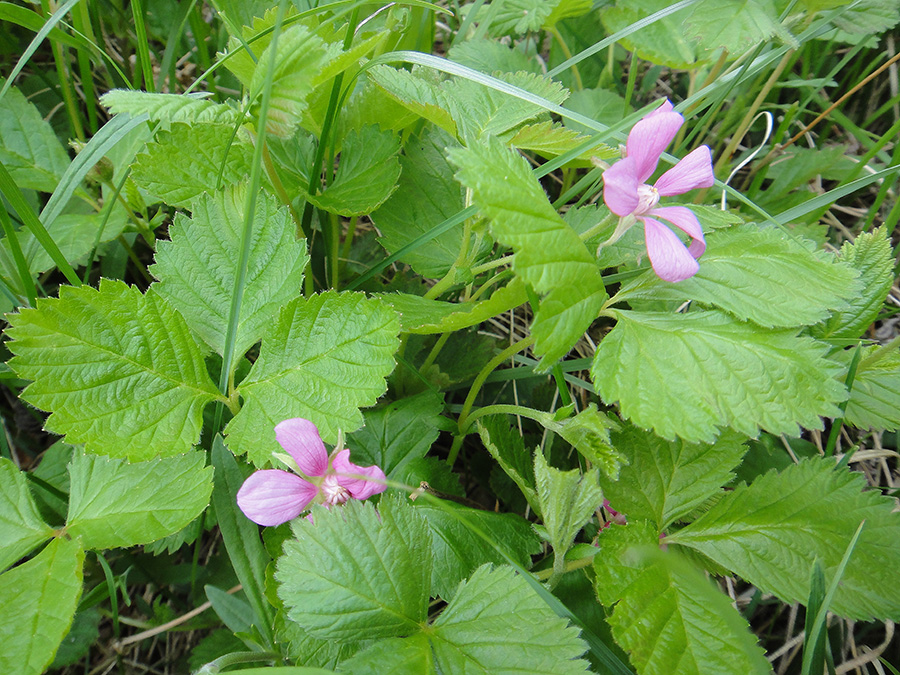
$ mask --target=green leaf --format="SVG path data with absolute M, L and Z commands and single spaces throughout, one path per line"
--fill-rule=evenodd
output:
M 511 73 L 521 71 L 531 72 L 537 74 L 541 73 L 541 67 L 537 60 L 529 57 L 525 50 L 497 39 L 478 38 L 455 42 L 448 54 L 449 59 L 455 62 L 486 74 L 491 75 L 497 71 Z
M 516 274 L 539 293 L 548 293 L 537 313 L 531 330 L 537 341 L 536 352 L 542 356 L 541 365 L 545 369 L 566 353 L 596 317 L 607 297 L 600 270 L 593 257 L 575 231 L 556 213 L 524 158 L 510 151 L 494 138 L 484 143 L 450 151 L 450 160 L 460 168 L 457 178 L 473 191 L 473 197 L 481 212 L 490 219 L 492 232 L 500 242 L 512 247 L 516 253 L 513 265 Z
M 202 424 L 202 410 L 207 403 L 220 397 L 205 368 L 204 353 L 181 316 L 151 289 L 146 295 L 122 282 L 103 279 L 98 290 L 87 287 L 60 287 L 60 299 L 39 299 L 37 307 L 7 316 L 9 323 L 10 350 L 16 355 L 8 364 L 20 377 L 32 380 L 22 398 L 36 407 L 52 412 L 44 428 L 65 436 L 69 444 L 86 443 L 86 451 L 137 460 L 182 454 L 198 441 Z
M 251 145 L 239 136 L 233 138 L 233 128 L 224 125 L 212 124 L 199 124 L 190 126 L 183 124 L 173 124 L 169 131 L 161 131 L 157 136 L 157 140 L 147 145 L 145 151 L 137 156 L 133 166 L 132 177 L 137 184 L 171 206 L 190 207 L 193 200 L 204 193 L 214 192 L 219 185 L 227 185 L 243 181 L 249 173 L 253 150 Z
M 583 474 L 577 469 L 562 471 L 549 466 L 541 452 L 535 452 L 534 465 L 535 482 L 543 520 L 551 544 L 554 550 L 554 576 L 562 574 L 565 554 L 572 545 L 576 536 L 585 524 L 593 517 L 594 513 L 602 504 L 603 494 L 598 482 L 600 472 L 595 468 Z
M 690 8 L 686 8 L 658 20 L 619 40 L 619 44 L 630 51 L 637 52 L 638 56 L 653 63 L 679 69 L 691 68 L 698 61 L 697 48 L 685 34 L 683 22 L 690 13 Z M 601 17 L 604 26 L 609 34 L 616 33 L 627 28 L 632 24 L 670 6 L 669 0 L 619 0 L 615 6 L 601 10 Z
M 874 356 L 880 348 L 875 346 L 863 349 L 862 357 L 858 366 L 844 415 L 845 421 L 858 429 L 893 430 L 900 428 L 900 354 L 896 350 L 875 361 L 865 358 Z M 840 352 L 837 360 L 848 368 L 852 352 Z
M 367 71 L 369 79 L 384 91 L 390 97 L 412 112 L 431 122 L 440 129 L 454 136 L 457 132 L 456 124 L 448 109 L 449 105 L 441 89 L 440 75 L 428 69 L 416 68 L 410 71 L 395 68 L 385 65 L 376 65 Z
M 576 448 L 582 456 L 596 466 L 600 467 L 614 481 L 617 477 L 625 457 L 610 443 L 609 431 L 616 426 L 605 414 L 599 412 L 595 404 L 591 403 L 583 410 L 574 416 L 559 420 L 549 413 L 541 414 L 535 417 L 544 427 L 556 433 L 564 440 Z
M 795 42 L 780 24 L 774 0 L 702 0 L 691 8 L 690 15 L 685 19 L 684 32 L 689 39 L 695 41 L 700 53 L 709 54 L 723 48 L 736 57 L 759 43 L 776 35 L 791 42 Z
M 412 506 L 401 501 L 402 497 L 382 498 L 377 513 L 371 504 L 352 500 L 340 507 L 332 509 L 316 508 L 312 513 L 314 523 L 300 518 L 291 524 L 296 539 L 285 542 L 285 554 L 278 560 L 275 578 L 281 583 L 278 593 L 288 610 L 288 616 L 314 637 L 335 640 L 354 641 L 392 637 L 416 632 L 426 619 L 431 578 L 430 532 L 424 522 Z
M 604 531 L 600 538 L 600 552 L 594 557 L 595 587 L 600 600 L 607 606 L 617 603 L 609 620 L 616 641 L 629 652 L 631 660 L 641 675 L 730 675 L 735 673 L 763 675 L 772 671 L 747 623 L 731 605 L 731 601 L 708 581 L 703 574 L 680 556 L 660 551 L 656 528 L 645 522 L 638 521 Z
M 246 183 L 211 195 L 203 195 L 194 203 L 191 218 L 179 214 L 169 230 L 171 242 L 159 242 L 154 266 L 149 269 L 160 281 L 153 288 L 183 315 L 190 328 L 219 354 L 223 354 L 235 274 L 238 267 L 246 201 Z M 241 355 L 258 341 L 277 316 L 280 309 L 301 292 L 304 269 L 308 261 L 305 240 L 296 238 L 294 224 L 287 209 L 263 191 L 257 199 L 253 219 L 254 224 L 234 352 Z
M 600 482 L 605 496 L 616 510 L 627 515 L 630 520 L 650 520 L 659 531 L 684 517 L 711 497 L 721 492 L 721 487 L 731 481 L 734 476 L 732 470 L 739 465 L 746 450 L 743 444 L 743 437 L 726 432 L 712 445 L 689 443 L 679 439 L 667 441 L 649 432 L 629 426 L 622 431 L 612 433 L 612 444 L 627 459 L 617 482 L 601 475 Z
M 806 572 L 817 558 L 821 559 L 827 579 L 833 575 L 860 522 L 865 520 L 866 524 L 853 555 L 853 563 L 846 570 L 830 609 L 839 615 L 862 620 L 875 618 L 896 620 L 900 615 L 900 588 L 892 580 L 900 562 L 900 550 L 896 545 L 900 532 L 900 513 L 892 513 L 893 500 L 871 491 L 863 491 L 866 482 L 861 474 L 835 467 L 833 458 L 817 458 L 802 461 L 778 473 L 772 471 L 757 479 L 749 486 L 741 485 L 724 497 L 704 515 L 667 539 L 670 544 L 679 544 L 700 552 L 760 588 L 788 602 L 805 602 L 809 596 L 809 576 Z
M 504 564 L 506 560 L 498 548 L 524 568 L 531 568 L 531 556 L 541 552 L 541 542 L 529 523 L 518 515 L 507 513 L 498 513 L 459 506 L 445 500 L 439 505 L 428 503 L 419 503 L 416 507 L 417 513 L 424 518 L 430 530 L 433 555 L 431 595 L 448 600 L 453 596 L 459 583 L 471 575 L 477 568 L 486 563 Z M 470 523 L 493 540 L 493 546 L 469 528 Z
M 812 329 L 811 334 L 818 339 L 855 339 L 861 336 L 876 318 L 893 282 L 893 260 L 891 243 L 888 238 L 886 228 L 881 227 L 872 233 L 861 233 L 853 243 L 846 242 L 842 247 L 840 259 L 859 272 L 859 277 L 862 287 L 858 292 L 848 299 L 849 306 L 841 311 L 834 312 L 830 318 Z
M 368 126 L 358 131 L 353 131 L 344 139 L 337 173 L 333 182 L 321 193 L 308 196 L 309 201 L 321 209 L 344 216 L 358 216 L 375 210 L 387 200 L 396 188 L 401 171 L 401 165 L 397 155 L 400 149 L 400 137 L 389 131 L 382 132 L 375 126 Z
M 24 675 L 39 675 L 51 663 L 59 645 L 71 624 L 82 588 L 82 565 L 85 551 L 74 541 L 58 538 L 50 542 L 44 550 L 31 560 L 3 574 L 0 578 L 0 604 L 3 608 L 0 618 L 0 641 L 4 646 L 0 653 L 0 672 Z
M 464 208 L 464 191 L 454 179 L 452 167 L 444 156 L 445 146 L 456 144 L 450 136 L 429 126 L 420 136 L 412 138 L 406 143 L 400 162 L 402 168 L 397 191 L 371 216 L 381 234 L 379 241 L 389 253 L 395 253 L 434 227 L 456 214 Z M 426 277 L 441 277 L 448 271 L 459 255 L 463 237 L 462 227 L 455 227 L 404 255 L 402 259 L 418 273 Z
M 205 453 L 193 452 L 189 454 L 143 462 L 129 463 L 123 460 L 87 455 L 74 457 L 70 466 L 70 500 L 66 531 L 71 537 L 81 537 L 84 548 L 99 549 L 131 546 L 148 543 L 177 532 L 201 514 L 208 504 L 213 485 L 211 468 L 205 468 Z
M 532 453 L 525 448 L 524 439 L 509 425 L 504 416 L 495 415 L 479 419 L 477 423 L 478 432 L 485 447 L 502 469 L 519 487 L 535 514 L 541 515 L 540 503 L 535 483 L 534 464 Z
M 735 227 L 710 233 L 707 239 L 708 249 L 700 261 L 700 270 L 694 277 L 678 283 L 663 282 L 650 270 L 620 291 L 619 300 L 691 300 L 720 307 L 742 320 L 749 320 L 761 326 L 782 328 L 812 324 L 821 321 L 833 311 L 847 308 L 847 299 L 857 297 L 859 289 L 854 269 L 847 265 L 824 260 L 775 228 Z M 786 287 L 790 287 L 791 293 L 783 292 Z
M 208 100 L 209 93 L 175 94 L 158 93 L 121 89 L 113 89 L 100 97 L 100 103 L 115 114 L 125 113 L 134 116 L 146 113 L 151 121 L 176 122 L 190 124 L 217 124 L 234 126 L 241 120 L 241 112 L 233 107 Z
M 405 465 L 425 455 L 437 439 L 441 425 L 444 403 L 441 395 L 429 391 L 418 395 L 402 399 L 364 413 L 364 426 L 349 436 L 347 441 L 354 463 L 363 466 L 378 465 L 389 479 L 395 479 L 404 469 Z
M 25 475 L 17 469 L 13 461 L 0 457 L 0 571 L 17 561 L 53 535 L 53 529 L 42 520 L 31 495 Z
M 588 136 L 583 136 L 576 130 L 548 121 L 522 126 L 508 140 L 508 144 L 521 150 L 531 151 L 544 158 L 556 157 L 572 150 L 588 140 Z M 604 159 L 612 159 L 619 155 L 617 151 L 604 144 L 600 145 L 582 153 L 578 158 L 582 163 L 578 166 L 588 166 L 588 161 L 594 156 Z
M 729 427 L 748 436 L 755 436 L 759 427 L 776 434 L 798 435 L 800 427 L 822 429 L 821 416 L 834 417 L 840 414 L 836 404 L 847 398 L 845 387 L 835 379 L 842 369 L 824 358 L 824 346 L 806 337 L 796 337 L 793 330 L 771 330 L 740 323 L 718 312 L 693 312 L 686 314 L 667 314 L 616 312 L 619 322 L 598 347 L 592 368 L 592 377 L 602 398 L 608 403 L 619 401 L 623 415 L 640 427 L 653 428 L 662 438 L 680 437 L 688 441 L 713 442 L 719 427 Z
M 561 21 L 566 19 L 579 17 L 591 11 L 593 3 L 589 0 L 556 0 L 549 15 L 544 22 L 543 28 L 548 29 L 552 28 Z
M 385 378 L 395 366 L 394 354 L 398 346 L 399 323 L 395 312 L 378 300 L 368 299 L 361 293 L 326 292 L 309 298 L 298 298 L 286 305 L 263 339 L 259 357 L 238 390 L 243 400 L 243 407 L 226 429 L 229 447 L 237 454 L 248 453 L 251 461 L 259 466 L 269 463 L 272 451 L 280 451 L 272 431 L 283 419 L 302 417 L 315 422 L 325 442 L 336 443 L 338 428 L 351 433 L 364 423 L 359 408 L 372 405 L 385 390 Z
M 490 11 L 490 6 L 482 7 L 481 12 L 485 15 L 490 15 L 493 19 L 490 25 L 490 33 L 497 36 L 502 35 L 510 35 L 521 36 L 527 33 L 539 31 L 545 24 L 553 8 L 560 0 L 507 0 L 500 5 L 499 10 Z M 488 16 L 478 16 L 479 21 L 484 20 Z
M 66 152 L 52 128 L 33 104 L 15 87 L 11 87 L 0 101 L 0 160 L 20 188 L 37 190 L 48 193 L 53 191 L 69 164 Z M 0 77 L 0 84 L 7 81 Z

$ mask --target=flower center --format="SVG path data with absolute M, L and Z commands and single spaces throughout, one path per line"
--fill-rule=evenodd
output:
M 637 192 L 639 199 L 639 203 L 634 212 L 634 215 L 641 215 L 646 213 L 654 207 L 659 201 L 660 197 L 656 188 L 646 184 L 642 184 L 637 188 Z
M 329 475 L 324 478 L 320 488 L 321 493 L 324 497 L 323 505 L 329 507 L 346 502 L 352 496 L 346 488 L 339 484 L 337 475 Z

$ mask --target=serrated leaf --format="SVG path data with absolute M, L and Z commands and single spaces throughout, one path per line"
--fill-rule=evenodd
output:
M 444 403 L 441 395 L 429 391 L 418 395 L 402 399 L 364 413 L 365 425 L 349 436 L 347 440 L 354 462 L 361 466 L 378 465 L 389 479 L 394 479 L 406 464 L 425 455 L 439 435 Z
M 390 293 L 379 296 L 396 310 L 400 317 L 402 331 L 414 334 L 436 334 L 460 330 L 477 325 L 493 317 L 517 307 L 527 301 L 527 294 L 524 286 L 520 280 L 515 279 L 507 285 L 496 290 L 488 300 L 473 302 L 452 302 L 433 300 L 419 296 L 402 293 Z
M 417 632 L 426 618 L 431 576 L 430 532 L 414 508 L 399 497 L 382 498 L 377 513 L 371 504 L 352 500 L 332 510 L 317 507 L 312 513 L 314 523 L 302 518 L 293 522 L 292 527 L 296 539 L 285 542 L 285 554 L 278 560 L 275 578 L 280 582 L 278 594 L 285 604 L 289 617 L 315 638 L 352 641 L 387 638 Z
M 861 233 L 853 243 L 846 242 L 841 249 L 840 260 L 858 271 L 862 288 L 848 300 L 848 308 L 834 312 L 831 317 L 811 330 L 812 335 L 819 339 L 855 339 L 862 335 L 876 318 L 893 282 L 893 260 L 891 244 L 887 236 L 886 228 L 881 227 L 872 233 Z
M 143 152 L 137 156 L 133 165 L 132 177 L 137 184 L 171 206 L 190 207 L 193 200 L 204 193 L 213 193 L 219 185 L 229 185 L 244 180 L 249 173 L 252 159 L 252 146 L 241 139 L 240 135 L 233 137 L 233 128 L 224 125 L 210 124 L 187 125 L 174 123 L 169 131 L 160 131 L 155 142 L 149 143 Z
M 685 19 L 684 31 L 688 38 L 696 42 L 701 53 L 708 53 L 723 49 L 736 56 L 775 35 L 779 35 L 783 39 L 792 40 L 780 23 L 774 0 L 702 0 L 691 8 L 691 14 Z
M 512 45 L 500 40 L 488 38 L 478 38 L 455 42 L 448 53 L 448 58 L 457 63 L 489 75 L 499 71 L 511 73 L 522 71 L 540 74 L 541 67 L 537 60 L 529 57 L 522 45 Z
M 897 24 L 900 17 L 895 0 L 864 0 L 835 17 L 834 22 L 840 29 L 852 34 L 869 36 L 881 33 Z
M 377 65 L 367 70 L 368 78 L 393 99 L 412 112 L 424 118 L 449 134 L 456 135 L 457 127 L 448 109 L 449 105 L 440 88 L 441 84 L 437 74 L 425 69 L 415 69 L 411 72 L 406 70 L 398 69 L 385 65 Z
M 201 514 L 208 504 L 213 485 L 211 468 L 205 466 L 205 453 L 193 452 L 189 454 L 143 462 L 130 463 L 123 460 L 87 455 L 73 457 L 69 470 L 71 483 L 69 513 L 65 530 L 73 537 L 81 537 L 84 548 L 93 549 L 124 547 L 148 543 L 177 532 Z
M 666 314 L 617 312 L 618 323 L 599 345 L 592 368 L 592 378 L 606 403 L 619 401 L 623 415 L 642 427 L 651 428 L 664 438 L 680 437 L 688 441 L 712 442 L 721 427 L 729 427 L 748 436 L 755 436 L 759 428 L 778 434 L 798 435 L 800 427 L 822 429 L 821 416 L 835 417 L 840 414 L 836 404 L 847 397 L 845 388 L 835 379 L 841 368 L 824 358 L 824 345 L 808 338 L 796 336 L 794 330 L 771 330 L 740 323 L 718 312 L 693 312 L 686 314 Z
M 566 19 L 579 17 L 591 11 L 593 2 L 590 0 L 557 0 L 553 5 L 550 15 L 545 19 L 543 27 L 547 29 L 555 27 L 557 23 Z
M 900 563 L 900 550 L 896 545 L 900 532 L 900 513 L 892 513 L 893 500 L 871 491 L 863 491 L 865 482 L 861 474 L 835 467 L 833 458 L 816 458 L 802 461 L 778 473 L 772 471 L 754 481 L 750 486 L 740 485 L 698 519 L 666 540 L 700 552 L 762 589 L 788 602 L 805 602 L 809 595 L 809 570 L 816 558 L 822 561 L 827 580 L 831 578 L 860 522 L 865 520 L 866 524 L 831 606 L 831 611 L 849 618 L 867 620 L 874 618 L 896 620 L 900 615 L 900 588 L 892 580 Z
M 516 130 L 514 134 L 508 140 L 509 145 L 524 150 L 531 151 L 544 158 L 554 157 L 567 153 L 588 140 L 588 136 L 583 136 L 577 131 L 549 121 L 525 125 Z M 617 151 L 604 144 L 600 145 L 582 153 L 578 156 L 578 160 L 582 160 L 584 167 L 593 156 L 603 159 L 612 159 L 619 155 Z
M 895 351 L 878 358 L 878 345 L 863 349 L 843 418 L 846 422 L 859 429 L 886 430 L 895 430 L 900 428 L 900 353 Z M 849 365 L 853 352 L 843 351 L 831 357 L 846 369 Z
M 711 233 L 707 239 L 708 249 L 700 261 L 700 270 L 694 277 L 678 283 L 663 282 L 651 271 L 624 287 L 619 294 L 620 300 L 692 300 L 724 309 L 742 320 L 749 320 L 761 326 L 783 328 L 818 323 L 833 311 L 847 308 L 847 299 L 857 297 L 858 291 L 857 274 L 849 265 L 826 261 L 776 229 L 741 228 L 733 227 Z M 783 292 L 786 287 L 790 287 L 791 293 Z
M 540 552 L 541 548 L 540 540 L 528 522 L 519 516 L 508 513 L 496 513 L 456 505 L 446 500 L 440 505 L 425 503 L 417 504 L 415 511 L 424 518 L 430 530 L 433 555 L 431 595 L 448 600 L 453 596 L 459 583 L 471 575 L 477 568 L 486 563 L 504 564 L 506 560 L 497 547 L 524 568 L 531 568 L 531 556 Z M 493 540 L 493 547 L 468 527 L 470 523 Z
M 71 624 L 82 588 L 82 565 L 85 551 L 74 541 L 58 538 L 50 542 L 45 549 L 31 560 L 3 574 L 0 578 L 0 605 L 4 610 L 0 615 L 0 640 L 4 646 L 0 653 L 0 672 L 27 675 L 39 675 L 51 663 L 59 645 Z
M 30 493 L 25 475 L 19 471 L 13 462 L 5 458 L 0 458 L 0 571 L 14 563 L 53 535 L 53 529 L 42 520 Z
M 687 443 L 680 439 L 673 441 L 664 440 L 649 432 L 629 426 L 623 430 L 612 434 L 612 445 L 627 458 L 618 480 L 614 481 L 601 475 L 600 481 L 604 494 L 614 509 L 626 515 L 629 519 L 648 520 L 660 531 L 682 518 L 720 491 L 734 476 L 732 470 L 739 464 L 746 450 L 742 437 L 726 431 L 713 445 Z
M 223 354 L 236 270 L 238 266 L 246 203 L 246 183 L 212 195 L 203 195 L 194 203 L 192 218 L 179 214 L 169 230 L 171 241 L 158 243 L 155 265 L 149 269 L 160 281 L 152 287 L 181 313 L 192 329 L 219 354 Z M 256 201 L 245 285 L 235 341 L 235 354 L 243 354 L 261 338 L 282 307 L 301 292 L 304 269 L 308 261 L 305 240 L 296 238 L 294 224 L 287 209 L 263 191 Z
M 0 161 L 20 188 L 52 192 L 69 165 L 69 159 L 63 146 L 50 125 L 17 88 L 11 87 L 0 101 Z M 5 79 L 0 78 L 0 84 L 5 83 Z
M 100 103 L 115 114 L 123 113 L 132 115 L 147 114 L 151 121 L 178 122 L 189 124 L 201 124 L 210 123 L 235 126 L 241 118 L 240 111 L 228 105 L 208 100 L 209 93 L 176 94 L 158 93 L 121 89 L 113 89 L 100 97 Z
M 595 404 L 591 403 L 576 415 L 558 421 L 548 413 L 541 415 L 539 421 L 546 428 L 556 433 L 564 440 L 576 448 L 580 454 L 614 480 L 618 477 L 619 470 L 624 458 L 610 442 L 610 430 L 616 426 L 605 414 L 599 412 Z
M 261 466 L 270 462 L 272 452 L 281 450 L 270 430 L 285 419 L 301 416 L 314 422 L 326 443 L 336 443 L 338 428 L 350 433 L 360 427 L 363 421 L 359 408 L 372 405 L 385 390 L 385 378 L 393 369 L 399 323 L 395 312 L 378 300 L 368 299 L 361 293 L 326 292 L 309 298 L 298 298 L 288 304 L 263 339 L 259 357 L 248 375 L 237 389 L 243 400 L 243 407 L 226 428 L 229 447 L 237 454 L 247 453 L 254 464 Z
M 290 657 L 296 662 L 305 664 L 309 666 L 325 668 L 334 668 L 341 662 L 353 655 L 359 648 L 358 643 L 319 639 L 311 636 L 294 622 L 288 619 L 282 606 L 276 615 L 275 622 L 276 639 L 278 643 L 286 646 Z
M 522 436 L 515 432 L 503 416 L 490 416 L 478 420 L 477 425 L 479 434 L 485 447 L 503 470 L 517 485 L 536 514 L 541 515 L 540 503 L 535 485 L 534 462 L 531 452 L 526 450 Z
M 99 637 L 99 626 L 102 616 L 97 606 L 92 608 L 76 611 L 71 627 L 61 642 L 54 659 L 49 668 L 50 670 L 59 669 L 76 664 L 87 656 Z
M 524 158 L 510 151 L 494 138 L 483 143 L 451 151 L 450 160 L 460 168 L 457 178 L 472 190 L 474 200 L 483 214 L 490 219 L 492 232 L 500 242 L 512 247 L 516 253 L 513 265 L 516 274 L 539 293 L 547 293 L 546 305 L 542 303 L 531 327 L 537 341 L 536 352 L 542 356 L 541 367 L 546 368 L 566 353 L 596 317 L 607 296 L 599 267 L 576 232 L 562 219 L 551 205 Z
M 321 209 L 344 216 L 358 216 L 375 210 L 387 200 L 396 188 L 401 171 L 401 165 L 397 155 L 400 149 L 400 137 L 389 131 L 381 132 L 374 126 L 368 126 L 358 131 L 353 131 L 344 139 L 337 173 L 334 180 L 323 192 L 307 196 L 308 200 Z
M 766 674 L 772 671 L 748 624 L 732 607 L 730 599 L 713 586 L 702 573 L 681 557 L 659 551 L 656 528 L 645 522 L 637 521 L 605 531 L 600 538 L 600 553 L 594 557 L 595 587 L 602 602 L 607 605 L 616 604 L 609 622 L 617 642 L 628 651 L 632 662 L 641 675 L 697 675 Z
M 87 287 L 60 287 L 60 298 L 39 300 L 36 307 L 9 316 L 10 350 L 16 355 L 8 364 L 22 378 L 33 380 L 21 397 L 36 407 L 52 412 L 46 423 L 46 430 L 65 435 L 69 444 L 85 443 L 87 451 L 138 460 L 184 453 L 199 440 L 204 405 L 220 396 L 207 373 L 202 351 L 182 317 L 151 289 L 146 295 L 122 282 L 103 279 L 98 290 Z
M 419 136 L 409 140 L 400 159 L 402 169 L 397 191 L 371 216 L 381 234 L 379 241 L 389 253 L 395 253 L 464 208 L 464 189 L 454 180 L 453 169 L 444 155 L 444 148 L 456 143 L 450 136 L 430 126 Z M 404 255 L 402 260 L 424 277 L 441 277 L 447 272 L 459 256 L 463 235 L 462 227 L 449 230 Z
M 486 16 L 478 16 L 479 21 L 483 20 L 489 13 L 492 18 L 490 26 L 490 33 L 495 36 L 504 35 L 522 36 L 526 33 L 539 31 L 545 23 L 553 8 L 561 0 L 505 0 L 498 10 L 490 11 L 489 5 L 481 8 L 481 13 Z
M 691 68 L 698 60 L 697 49 L 685 34 L 683 22 L 690 13 L 690 8 L 685 8 L 654 22 L 623 38 L 618 42 L 626 49 L 637 52 L 639 57 L 657 64 L 679 69 Z M 609 7 L 601 10 L 601 19 L 609 35 L 618 32 L 656 12 L 667 8 L 671 3 L 667 0 L 619 0 L 614 7 Z

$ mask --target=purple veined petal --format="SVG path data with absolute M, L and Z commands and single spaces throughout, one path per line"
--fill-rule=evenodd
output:
M 614 164 L 603 173 L 604 189 L 603 197 L 608 209 L 618 216 L 627 216 L 634 212 L 640 201 L 638 190 L 640 183 L 637 178 L 634 167 L 634 161 L 627 157 Z
M 309 477 L 325 475 L 328 469 L 328 453 L 321 439 L 317 428 L 311 421 L 301 418 L 292 418 L 280 422 L 275 428 L 276 440 L 293 458 L 302 472 Z
M 714 179 L 710 149 L 706 146 L 700 146 L 683 158 L 674 166 L 660 176 L 654 187 L 658 190 L 659 194 L 664 196 L 679 195 L 694 189 L 704 187 L 711 187 L 714 183 Z
M 626 157 L 631 158 L 635 163 L 635 171 L 639 184 L 647 181 L 656 169 L 661 154 L 673 140 L 684 121 L 682 114 L 673 111 L 670 103 L 664 111 L 665 105 L 654 111 L 636 123 L 629 133 L 626 145 Z
M 377 466 L 361 467 L 349 461 L 350 449 L 344 449 L 337 454 L 332 461 L 333 469 L 339 477 L 340 484 L 350 492 L 353 498 L 363 500 L 374 495 L 386 491 L 386 477 L 383 471 Z M 351 476 L 365 476 L 369 478 L 356 478 Z
M 644 224 L 646 246 L 651 264 L 656 274 L 665 281 L 672 282 L 682 281 L 696 274 L 700 266 L 675 233 L 663 224 L 651 218 L 641 217 Z
M 702 228 L 693 211 L 686 207 L 680 206 L 670 206 L 666 207 L 657 207 L 650 211 L 648 215 L 667 220 L 690 236 L 692 240 L 688 250 L 695 259 L 699 258 L 706 250 L 705 240 Z
M 261 470 L 253 473 L 243 484 L 239 490 L 236 497 L 238 505 L 244 514 L 251 520 L 263 526 L 276 526 L 293 519 L 299 515 L 317 495 L 319 488 L 292 473 L 279 470 Z

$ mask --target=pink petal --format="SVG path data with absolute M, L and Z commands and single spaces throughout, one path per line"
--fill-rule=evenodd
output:
M 615 214 L 621 216 L 627 216 L 634 212 L 639 204 L 638 186 L 640 185 L 634 167 L 634 162 L 631 158 L 627 157 L 614 164 L 603 173 L 604 189 L 604 200 L 608 208 Z
M 665 219 L 670 222 L 690 236 L 692 240 L 688 250 L 695 259 L 699 258 L 706 250 L 704 235 L 700 224 L 692 210 L 682 206 L 670 206 L 666 207 L 657 207 L 650 211 L 648 215 Z
M 711 187 L 714 183 L 714 179 L 710 149 L 706 146 L 700 146 L 683 158 L 674 166 L 663 174 L 655 184 L 660 195 L 667 196 L 682 194 L 690 190 L 703 187 Z
M 635 172 L 639 183 L 645 183 L 656 169 L 661 154 L 673 140 L 684 121 L 682 115 L 673 111 L 671 104 L 667 101 L 663 106 L 649 114 L 635 124 L 628 136 L 626 147 L 626 157 L 633 159 L 635 163 Z
M 293 418 L 282 421 L 275 428 L 276 438 L 278 442 L 291 456 L 296 462 L 301 471 L 307 476 L 323 476 L 328 470 L 328 454 L 319 434 L 317 427 L 310 421 L 302 418 Z
M 318 490 L 316 486 L 289 472 L 278 470 L 261 470 L 253 473 L 243 484 L 237 494 L 237 503 L 244 514 L 251 520 L 263 526 L 276 526 L 293 519 L 299 515 L 316 496 Z
M 332 466 L 339 478 L 340 485 L 347 489 L 355 499 L 363 500 L 386 490 L 386 476 L 378 466 L 361 467 L 349 461 L 350 449 L 344 449 L 337 454 L 332 461 Z M 365 476 L 368 478 L 356 478 L 351 476 Z
M 682 281 L 696 274 L 700 266 L 675 233 L 663 224 L 651 218 L 641 217 L 645 227 L 645 239 L 649 258 L 656 274 L 665 281 L 674 282 Z

